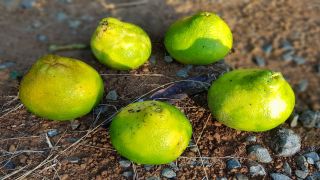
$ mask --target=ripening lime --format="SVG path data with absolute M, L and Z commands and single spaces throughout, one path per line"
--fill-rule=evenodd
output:
M 270 70 L 252 69 L 243 69 L 239 70 L 234 70 L 223 75 L 214 81 L 208 92 L 208 105 L 214 117 L 219 121 L 229 127 L 240 130 L 257 132 L 262 131 L 266 131 L 276 127 L 286 121 L 292 112 L 295 104 L 295 96 L 292 89 L 288 83 L 279 72 L 274 72 Z
M 110 128 L 110 135 L 112 144 L 119 154 L 129 159 L 130 160 L 140 164 L 163 164 L 171 162 L 178 158 L 186 148 L 188 146 L 192 133 L 192 128 L 190 122 L 182 112 L 172 105 L 158 101 L 145 101 L 131 104 L 121 110 L 113 119 Z
M 179 62 L 184 64 L 205 65 L 210 64 L 217 61 L 222 59 L 228 54 L 232 47 L 233 40 L 231 31 L 227 24 L 217 15 L 213 13 L 209 12 L 201 12 L 192 16 L 186 17 L 177 21 L 170 26 L 166 33 L 164 43 L 167 50 L 172 57 Z

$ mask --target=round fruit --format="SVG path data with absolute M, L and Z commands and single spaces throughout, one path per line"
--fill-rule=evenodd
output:
M 217 120 L 229 127 L 240 130 L 257 132 L 269 130 L 285 122 L 292 112 L 295 104 L 295 96 L 293 90 L 283 77 L 281 73 L 268 70 L 252 69 L 243 69 L 241 70 L 234 70 L 223 75 L 215 81 L 213 83 L 209 90 L 208 97 L 208 104 L 210 109 Z
M 53 55 L 46 55 L 38 60 L 31 68 L 29 72 L 24 77 L 20 85 L 19 98 L 29 111 L 39 116 L 52 120 L 71 120 L 82 116 L 90 112 L 93 107 L 101 100 L 104 90 L 103 82 L 97 71 L 85 63 L 75 59 Z
M 102 19 L 99 25 L 92 36 L 91 41 L 91 48 L 93 53 L 98 60 L 102 63 L 106 65 L 111 68 L 119 70 L 125 70 L 136 69 L 147 61 L 151 53 L 151 43 L 150 39 L 144 30 L 137 26 L 133 24 L 121 21 L 114 18 L 111 17 Z
M 203 65 L 210 64 L 219 60 L 223 59 L 228 53 L 232 47 L 232 34 L 228 26 L 220 17 L 213 13 L 207 12 L 201 12 L 191 16 L 187 17 L 177 21 L 171 25 L 166 33 L 164 43 L 166 48 L 169 53 L 173 58 L 181 63 L 186 64 Z
M 116 115 L 112 121 L 110 129 L 110 135 L 112 144 L 119 153 L 121 155 L 139 164 L 163 164 L 171 162 L 178 158 L 186 148 L 188 146 L 192 133 L 192 128 L 189 121 L 182 112 L 175 107 L 166 103 L 157 101 L 145 101 L 131 104 L 124 108 Z

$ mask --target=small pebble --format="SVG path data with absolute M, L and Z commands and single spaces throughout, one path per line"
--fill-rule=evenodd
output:
M 248 177 L 240 173 L 237 173 L 235 176 L 236 180 L 249 180 Z
M 83 15 L 79 18 L 82 20 L 87 21 L 93 21 L 95 18 L 93 16 L 87 15 Z
M 306 171 L 308 168 L 308 164 L 306 158 L 303 156 L 301 155 L 297 157 L 296 156 L 295 160 L 297 167 L 301 170 Z
M 311 128 L 315 127 L 318 122 L 320 122 L 320 112 L 310 111 L 312 110 L 307 110 L 303 112 L 299 117 L 299 121 L 302 123 L 303 127 L 310 128 Z
M 292 170 L 290 166 L 286 160 L 283 165 L 284 171 L 287 175 L 291 176 L 292 172 Z
M 247 142 L 256 142 L 256 136 L 248 136 L 246 139 Z
M 48 41 L 48 37 L 47 36 L 42 34 L 38 34 L 36 37 L 38 41 L 43 42 L 47 42 Z
M 10 160 L 6 160 L 2 162 L 2 166 L 6 169 L 11 170 L 15 169 L 16 167 L 15 163 Z
M 161 178 L 156 176 L 150 176 L 152 177 L 147 177 L 146 180 L 161 180 Z
M 272 44 L 269 43 L 264 45 L 263 44 L 262 49 L 266 55 L 270 55 L 272 51 L 272 48 L 273 50 Z
M 12 71 L 11 73 L 10 71 L 9 77 L 14 80 L 16 80 L 22 77 L 22 73 L 17 71 Z
M 227 166 L 227 169 L 230 170 L 238 168 L 242 167 L 241 166 L 240 162 L 236 159 L 230 159 L 226 162 Z
M 187 65 L 187 66 L 179 70 L 176 74 L 176 76 L 180 77 L 185 78 L 189 76 L 188 74 L 190 70 L 191 70 L 193 66 L 191 65 Z
M 79 140 L 79 138 L 69 137 L 70 138 L 66 138 L 66 141 L 70 143 L 74 143 Z
M 307 79 L 304 79 L 300 81 L 297 87 L 297 91 L 299 92 L 303 92 L 307 90 L 308 86 L 309 83 Z
M 75 130 L 80 126 L 80 122 L 78 120 L 74 120 L 70 122 L 70 125 L 72 130 Z
M 290 129 L 282 128 L 280 128 L 273 131 L 272 130 L 271 139 L 270 143 L 271 142 L 270 146 L 273 151 L 279 156 L 288 157 L 293 155 L 300 151 L 301 145 L 301 140 L 300 136 Z
M 70 156 L 72 157 L 68 157 L 67 160 L 71 163 L 75 163 L 73 164 L 79 163 L 81 159 L 80 158 L 75 156 Z
M 176 173 L 171 169 L 170 168 L 166 168 L 162 170 L 161 175 L 167 178 L 172 178 L 176 177 Z
M 95 115 L 102 114 L 108 111 L 109 107 L 108 109 L 108 106 L 104 105 L 99 105 L 101 106 L 97 106 L 93 111 L 93 112 Z
M 133 172 L 131 171 L 126 171 L 122 173 L 122 177 L 123 176 L 127 178 L 129 178 L 133 176 Z
M 271 173 L 270 175 L 273 180 L 292 180 L 292 179 L 285 175 L 280 173 Z
M 16 146 L 13 144 L 12 143 L 9 147 L 8 151 L 11 152 L 15 152 L 16 150 Z
M 307 163 L 313 165 L 315 163 L 313 159 L 309 157 L 306 157 Z
M 127 168 L 131 166 L 131 162 L 129 160 L 123 159 L 119 161 L 120 167 Z
M 22 0 L 21 3 L 21 8 L 26 9 L 30 9 L 31 8 L 36 4 L 35 0 Z
M 307 177 L 306 180 L 320 180 L 320 172 L 316 172 L 314 173 L 310 176 Z
M 292 50 L 287 52 L 286 52 L 282 55 L 282 59 L 286 62 L 289 62 L 293 60 L 294 51 Z
M 73 0 L 59 0 L 60 3 L 65 3 L 69 4 L 73 2 Z
M 290 42 L 288 40 L 284 40 L 282 43 L 282 47 L 280 47 L 284 50 L 293 50 L 294 49 Z
M 320 161 L 316 161 L 318 162 L 315 162 L 315 165 L 318 171 L 320 171 Z
M 67 22 L 69 23 L 68 24 L 69 28 L 76 29 L 83 23 L 79 20 L 71 20 Z
M 1 63 L 0 66 L 0 70 L 6 69 L 15 65 L 15 63 L 13 62 L 8 61 L 8 62 Z
M 229 180 L 225 177 L 217 177 L 216 180 Z
M 307 177 L 308 176 L 308 172 L 307 171 L 297 170 L 296 169 L 295 174 L 296 176 L 303 179 Z
M 248 155 L 251 159 L 256 160 L 263 163 L 269 163 L 273 160 L 272 159 L 267 149 L 259 145 L 252 145 L 247 148 Z
M 144 169 L 148 171 L 149 171 L 155 166 L 153 165 L 144 165 Z
M 168 164 L 174 171 L 178 171 L 179 169 L 177 165 L 175 164 L 177 163 L 172 162 Z
M 116 91 L 117 90 L 113 90 L 109 92 L 106 97 L 107 100 L 111 100 L 116 101 L 118 99 L 118 95 Z
M 310 153 L 305 153 L 303 156 L 307 158 L 311 158 L 314 162 L 320 161 L 320 159 L 319 155 L 315 152 L 308 152 Z
M 47 132 L 48 137 L 53 137 L 59 134 L 57 129 L 52 129 Z
M 259 56 L 255 56 L 254 58 L 254 62 L 260 67 L 264 67 L 266 64 L 265 59 Z
M 55 17 L 57 21 L 61 22 L 67 19 L 67 15 L 63 12 L 60 12 L 56 13 Z
M 152 55 L 149 60 L 152 65 L 155 65 L 156 63 L 156 56 Z
M 256 165 L 251 165 L 249 168 L 250 173 L 253 177 L 256 176 L 265 176 L 266 174 L 265 168 L 261 165 L 259 164 L 254 164 Z
M 292 60 L 297 64 L 300 65 L 305 63 L 306 61 L 303 57 L 297 56 L 293 56 Z
M 32 28 L 36 29 L 41 27 L 42 25 L 42 23 L 41 22 L 36 20 L 36 22 L 35 20 L 32 24 Z
M 164 59 L 165 62 L 169 63 L 173 62 L 173 60 L 171 56 L 165 56 Z
M 290 127 L 296 127 L 298 124 L 299 115 L 297 114 L 295 114 L 292 119 L 290 123 Z

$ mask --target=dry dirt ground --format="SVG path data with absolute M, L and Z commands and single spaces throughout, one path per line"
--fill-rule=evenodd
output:
M 25 0 L 0 0 L 0 63 L 13 62 L 9 68 L 0 68 L 0 103 L 2 107 L 0 117 L 0 164 L 10 159 L 16 166 L 14 170 L 9 170 L 0 165 L 0 177 L 10 176 L 9 179 L 21 178 L 34 179 L 126 179 L 122 172 L 133 172 L 133 178 L 144 179 L 151 176 L 161 177 L 161 170 L 169 165 L 154 166 L 149 171 L 142 165 L 134 164 L 127 168 L 119 167 L 120 157 L 111 146 L 106 128 L 97 125 L 106 120 L 118 109 L 140 96 L 166 83 L 181 79 L 175 73 L 184 66 L 175 62 L 170 63 L 164 62 L 165 50 L 162 43 L 165 30 L 174 20 L 201 10 L 215 11 L 231 26 L 234 37 L 234 52 L 224 59 L 232 68 L 257 67 L 253 57 L 259 56 L 265 59 L 265 68 L 281 71 L 294 88 L 297 96 L 296 111 L 300 112 L 305 109 L 320 110 L 320 74 L 319 69 L 320 25 L 320 0 L 232 0 L 228 1 L 214 0 L 185 0 L 150 0 L 138 1 L 116 0 L 111 1 L 97 0 L 93 1 L 81 0 L 35 0 L 31 8 Z M 52 122 L 33 116 L 22 106 L 16 98 L 21 77 L 40 56 L 49 53 L 48 47 L 53 44 L 61 45 L 76 43 L 88 44 L 91 35 L 100 18 L 112 16 L 140 25 L 151 36 L 156 64 L 148 63 L 135 71 L 114 71 L 103 66 L 95 60 L 89 49 L 55 52 L 56 54 L 78 58 L 95 67 L 103 76 L 106 92 L 116 90 L 119 96 L 117 101 L 102 100 L 108 108 L 102 113 L 92 113 L 77 120 L 80 126 L 73 129 L 70 122 Z M 254 134 L 257 138 L 257 143 L 268 148 L 269 132 L 261 133 L 240 132 L 223 126 L 212 118 L 206 104 L 206 94 L 202 93 L 175 103 L 186 113 L 194 128 L 194 138 L 200 151 L 194 151 L 190 146 L 175 163 L 179 168 L 176 179 L 202 179 L 206 177 L 213 179 L 220 176 L 232 177 L 239 172 L 248 175 L 248 161 L 245 148 L 247 144 L 245 137 Z M 306 129 L 299 125 L 292 129 L 302 137 L 302 152 L 311 149 L 319 149 L 320 129 Z M 272 155 L 274 159 L 270 164 L 264 164 L 267 172 L 282 172 L 282 162 L 286 159 L 295 171 L 295 164 L 291 158 L 279 158 Z M 285 61 L 283 55 L 284 51 L 283 44 L 286 40 L 292 44 L 295 55 L 304 58 L 305 62 Z M 231 156 L 239 158 L 243 168 L 231 171 L 226 171 L 226 159 Z M 190 76 L 208 72 L 214 65 L 203 67 L 194 67 L 190 72 Z M 57 129 L 59 134 L 51 138 L 44 136 L 51 129 Z M 272 45 L 272 51 L 265 53 L 263 46 Z M 140 76 L 136 74 L 161 74 L 164 76 Z M 308 81 L 307 89 L 301 87 L 304 79 Z M 269 175 L 257 178 L 270 179 Z M 289 127 L 289 121 L 282 126 Z M 77 144 L 73 143 L 81 138 Z

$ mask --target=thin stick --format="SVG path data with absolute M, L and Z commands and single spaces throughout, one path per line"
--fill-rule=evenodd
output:
M 147 0 L 143 0 L 131 2 L 122 3 L 114 4 L 108 4 L 103 0 L 99 0 L 101 4 L 105 9 L 110 10 L 118 8 L 122 8 L 127 7 L 141 5 L 145 4 L 149 1 Z
M 0 117 L 1 118 L 2 118 L 14 111 L 19 109 L 24 106 L 22 105 L 24 104 L 20 104 L 18 105 L 14 108 L 1 116 Z
M 207 119 L 203 128 L 202 129 L 202 130 L 196 142 L 196 146 L 197 145 L 201 138 L 204 131 L 211 116 L 211 113 L 207 118 Z
M 46 132 L 45 135 L 46 141 L 50 149 L 51 148 L 52 150 L 53 146 Z

